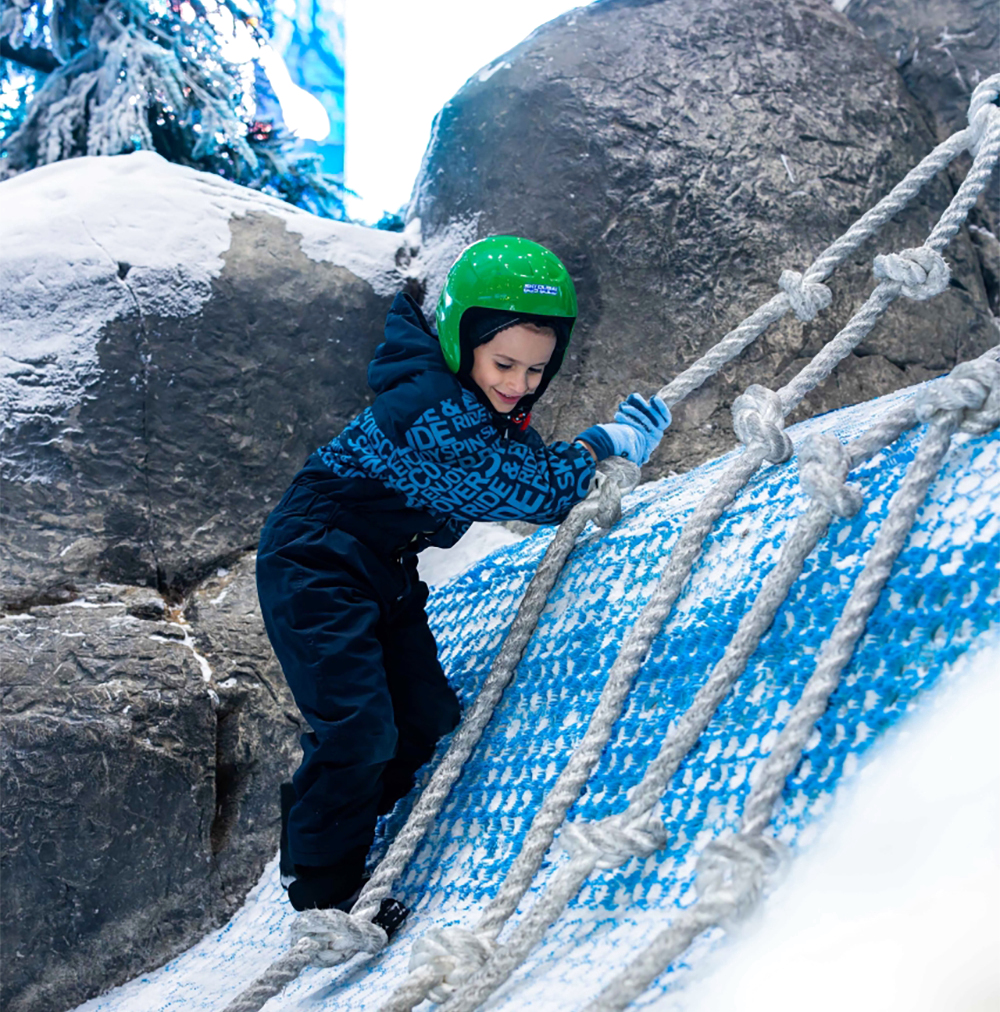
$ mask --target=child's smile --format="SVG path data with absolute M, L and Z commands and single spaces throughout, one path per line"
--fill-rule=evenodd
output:
M 516 324 L 501 331 L 488 342 L 475 348 L 473 352 L 473 365 L 469 376 L 485 394 L 494 408 L 501 413 L 510 413 L 523 397 L 537 389 L 545 369 L 556 347 L 555 335 L 547 328 L 541 328 L 528 324 Z

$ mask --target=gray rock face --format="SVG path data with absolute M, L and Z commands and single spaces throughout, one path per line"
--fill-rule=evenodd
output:
M 927 111 L 939 140 L 966 126 L 968 101 L 977 83 L 1000 71 L 1000 20 L 994 0 L 925 0 L 919 4 L 903 0 L 851 0 L 844 12 L 874 44 L 883 57 L 898 70 L 911 93 Z M 993 314 L 1000 317 L 1000 169 L 995 169 L 990 186 L 970 213 L 970 235 L 977 248 Z M 972 161 L 965 155 L 955 164 L 952 174 L 956 184 L 960 183 Z
M 231 916 L 277 847 L 279 812 L 276 786 L 292 769 L 300 721 L 263 634 L 253 592 L 252 555 L 223 577 L 208 581 L 186 606 L 190 625 L 181 624 L 156 592 L 105 585 L 87 602 L 33 608 L 30 612 L 0 619 L 3 691 L 2 928 L 0 932 L 4 970 L 0 1004 L 11 1012 L 49 1012 L 71 1006 L 172 957 Z
M 229 571 L 221 570 L 201 584 L 184 602 L 183 617 L 190 627 L 194 647 L 207 662 L 219 700 L 216 710 L 216 804 L 210 837 L 227 902 L 237 906 L 277 848 L 279 821 L 278 784 L 289 777 L 301 758 L 298 739 L 308 729 L 295 704 L 266 636 L 258 605 L 254 570 L 256 554 L 245 554 Z
M 61 163 L 5 182 L 0 274 L 5 326 L 1 384 L 4 397 L 3 596 L 8 615 L 0 619 L 0 666 L 3 680 L 2 937 L 4 972 L 0 1004 L 14 1012 L 46 1012 L 71 1006 L 175 955 L 232 914 L 278 847 L 278 785 L 295 768 L 302 723 L 267 641 L 257 607 L 252 549 L 264 518 L 304 459 L 367 404 L 366 371 L 394 292 L 406 282 L 395 258 L 402 237 L 319 219 L 237 186 L 144 154 Z
M 566 367 L 541 404 L 536 421 L 545 436 L 571 436 L 590 423 L 610 419 L 618 400 L 633 389 L 652 393 L 776 291 L 782 268 L 800 270 L 895 184 L 934 145 L 935 137 L 899 77 L 850 23 L 820 0 L 775 5 L 764 0 L 679 0 L 637 4 L 611 0 L 571 12 L 550 23 L 470 80 L 439 115 L 409 213 L 420 218 L 428 251 L 489 234 L 519 233 L 550 246 L 565 260 L 577 283 L 581 315 Z M 872 255 L 921 244 L 952 193 L 948 178 L 940 178 L 834 276 L 834 306 L 810 325 L 787 317 L 677 411 L 675 424 L 651 463 L 651 473 L 688 467 L 734 444 L 727 406 L 751 382 L 779 386 L 846 322 L 872 288 Z M 931 303 L 897 303 L 866 342 L 800 409 L 801 415 L 861 400 L 945 370 L 996 341 L 978 261 L 964 232 L 946 251 L 955 275 L 952 289 Z
M 122 158 L 106 158 L 72 176 L 73 163 L 64 163 L 3 183 L 1 196 L 12 203 L 34 197 L 44 218 L 34 227 L 53 231 L 45 257 L 84 260 L 86 265 L 63 275 L 18 242 L 5 243 L 0 268 L 16 366 L 6 378 L 8 401 L 3 528 L 6 554 L 2 593 L 9 605 L 64 600 L 77 588 L 103 581 L 154 586 L 174 596 L 255 544 L 262 521 L 304 459 L 366 405 L 366 370 L 391 302 L 398 236 L 316 219 L 264 197 L 244 207 L 242 189 L 160 161 L 143 172 L 122 175 Z M 133 232 L 155 243 L 160 225 L 156 211 L 129 196 L 172 183 L 181 210 L 207 186 L 219 240 L 209 249 L 213 221 L 194 220 L 152 252 L 129 238 Z M 338 258 L 351 264 L 351 242 L 385 259 L 385 277 L 363 277 L 332 260 L 339 250 L 314 249 L 323 239 L 348 247 Z M 92 232 L 102 226 L 107 234 L 77 237 L 61 224 L 64 209 L 47 197 L 52 170 L 61 170 L 62 198 Z M 124 191 L 116 215 L 84 203 L 89 175 L 108 188 L 116 181 Z M 88 301 L 72 320 L 63 317 L 82 275 Z

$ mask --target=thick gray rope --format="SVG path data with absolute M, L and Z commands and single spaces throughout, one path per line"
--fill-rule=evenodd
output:
M 944 381 L 923 390 L 912 402 L 906 403 L 845 446 L 833 436 L 820 434 L 805 440 L 798 458 L 801 483 L 814 502 L 798 521 L 774 568 L 767 574 L 751 609 L 742 619 L 726 650 L 688 709 L 670 729 L 662 747 L 638 785 L 630 793 L 630 804 L 615 820 L 621 825 L 641 824 L 649 816 L 682 761 L 704 731 L 719 704 L 742 673 L 808 557 L 834 516 L 851 517 L 861 506 L 860 491 L 845 482 L 848 472 L 894 441 L 903 432 L 942 410 L 964 410 L 963 428 L 980 434 L 1000 425 L 1000 349 L 993 348 L 976 360 L 958 365 Z M 616 859 L 609 867 L 624 863 Z
M 686 397 L 738 355 L 768 328 L 792 309 L 801 321 L 813 320 L 819 309 L 828 307 L 831 300 L 830 290 L 822 282 L 860 246 L 912 200 L 927 183 L 969 147 L 975 134 L 971 127 L 954 134 L 932 151 L 915 167 L 881 200 L 854 223 L 847 232 L 825 249 L 803 273 L 784 271 L 779 281 L 781 291 L 721 338 L 709 351 L 661 389 L 658 394 L 671 406 Z
M 619 1012 L 640 996 L 674 959 L 681 955 L 700 934 L 713 927 L 737 921 L 754 907 L 762 894 L 767 881 L 782 859 L 780 844 L 770 838 L 734 836 L 708 845 L 698 864 L 695 883 L 698 897 L 692 905 L 680 911 L 667 929 L 591 1002 L 585 1008 L 584 1012 Z M 711 883 L 702 882 L 703 871 Z
M 818 681 L 811 679 L 797 708 L 802 716 L 787 739 L 784 760 L 773 767 L 765 795 L 748 800 L 744 818 L 745 830 L 736 839 L 756 838 L 770 820 L 771 806 L 785 784 L 785 776 L 795 765 L 806 740 L 801 737 L 804 729 L 808 735 L 839 679 L 839 670 L 848 659 L 902 545 L 922 496 L 936 472 L 957 423 L 957 412 L 948 413 L 947 421 L 933 427 L 910 471 L 895 501 L 834 634 L 824 645 L 817 668 Z M 653 943 L 586 1007 L 586 1012 L 619 1012 L 644 992 L 662 971 L 688 947 L 698 933 L 735 915 L 738 903 L 748 907 L 760 896 L 759 888 L 751 895 L 741 886 L 739 868 L 734 861 L 732 897 L 703 907 L 701 898 L 654 939 Z M 808 695 L 810 703 L 802 708 Z M 912 513 L 905 508 L 912 503 Z
M 758 901 L 770 871 L 763 856 L 769 848 L 777 861 L 781 856 L 777 842 L 762 835 L 770 821 L 773 809 L 840 679 L 906 541 L 918 511 L 950 445 L 951 438 L 960 426 L 978 434 L 1000 424 L 1000 368 L 994 350 L 978 360 L 960 365 L 942 383 L 919 396 L 913 406 L 913 418 L 932 417 L 931 426 L 890 505 L 889 511 L 835 628 L 821 650 L 815 669 L 770 754 L 758 765 L 737 836 L 715 841 L 706 850 L 709 862 L 699 861 L 697 885 L 700 899 L 676 917 L 673 923 L 587 1006 L 584 1012 L 619 1012 L 637 998 L 704 929 L 744 917 Z
M 918 418 L 930 419 L 931 425 L 897 493 L 890 503 L 889 512 L 834 631 L 822 648 L 815 670 L 769 755 L 763 761 L 743 812 L 741 833 L 758 834 L 764 831 L 787 778 L 797 765 L 815 723 L 823 712 L 889 577 L 892 567 L 908 536 L 917 513 L 959 426 L 979 435 L 1000 425 L 1000 366 L 993 353 L 960 365 L 940 385 L 925 392 L 913 405 Z
M 589 521 L 608 529 L 620 518 L 621 493 L 635 487 L 640 473 L 635 465 L 618 457 L 600 462 L 594 488 L 585 500 L 575 506 L 552 539 L 523 597 L 516 616 L 476 700 L 453 737 L 447 751 L 377 869 L 365 885 L 349 915 L 337 910 L 306 911 L 295 920 L 293 934 L 309 926 L 311 943 L 297 943 L 226 1007 L 225 1012 L 256 1012 L 309 964 L 335 965 L 362 951 L 377 952 L 386 944 L 386 934 L 370 922 L 434 820 L 482 734 L 517 666 L 576 539 Z M 376 945 L 371 932 L 377 932 L 382 942 Z
M 313 962 L 321 943 L 304 939 L 291 947 L 289 951 L 276 960 L 235 999 L 226 1006 L 225 1012 L 258 1012 L 269 999 L 279 993 Z
M 386 934 L 382 929 L 366 920 L 358 919 L 340 910 L 308 910 L 299 915 L 292 926 L 292 945 L 289 951 L 269 966 L 266 971 L 225 1008 L 225 1012 L 256 1012 L 272 997 L 277 994 L 309 965 L 333 966 L 350 958 L 358 952 L 376 953 L 386 945 Z

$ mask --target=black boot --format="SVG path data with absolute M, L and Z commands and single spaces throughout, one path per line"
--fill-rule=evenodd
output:
M 380 909 L 372 919 L 372 923 L 380 927 L 386 932 L 387 940 L 391 941 L 396 932 L 409 914 L 409 908 L 389 896 L 381 901 Z
M 349 913 L 356 901 L 368 876 L 363 876 L 354 889 L 345 895 L 345 891 L 350 883 L 335 872 L 333 867 L 324 869 L 305 866 L 296 866 L 297 877 L 288 887 L 289 898 L 294 908 L 299 911 L 312 908 L 325 909 L 335 908 Z M 409 913 L 409 908 L 389 896 L 381 901 L 380 908 L 371 922 L 382 928 L 390 941 Z
M 368 847 L 363 845 L 354 849 L 336 862 L 326 866 L 294 865 L 294 879 L 287 887 L 289 898 L 295 910 L 340 908 L 349 909 L 365 880 L 364 870 Z
M 294 909 L 299 911 L 314 908 L 324 909 L 335 908 L 349 912 L 367 879 L 363 871 L 367 849 L 353 852 L 335 865 L 319 867 L 294 865 L 288 846 L 288 821 L 290 810 L 298 799 L 292 782 L 281 783 L 281 824 L 279 870 L 283 887 L 287 890 Z M 409 913 L 409 909 L 395 899 L 385 898 L 371 922 L 382 928 L 390 941 Z

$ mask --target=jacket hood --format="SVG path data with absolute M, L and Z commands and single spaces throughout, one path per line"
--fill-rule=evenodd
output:
M 395 297 L 385 323 L 385 340 L 376 349 L 374 357 L 369 365 L 367 377 L 369 385 L 376 394 L 380 394 L 413 375 L 430 371 L 443 372 L 450 375 L 437 338 L 417 303 L 408 295 L 399 292 Z

